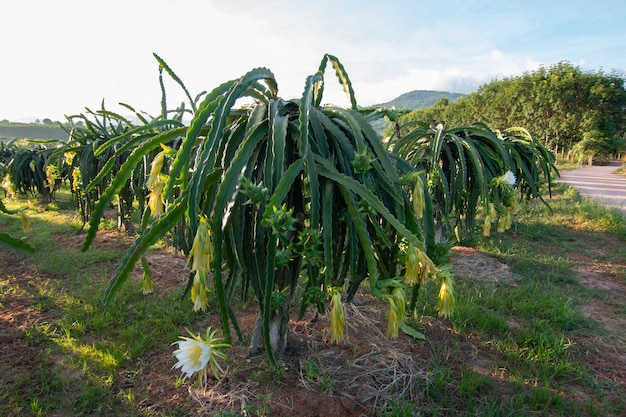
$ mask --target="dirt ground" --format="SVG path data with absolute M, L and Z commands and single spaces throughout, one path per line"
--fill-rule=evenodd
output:
M 447 319 L 425 318 L 421 324 L 426 335 L 425 343 L 402 334 L 395 341 L 384 337 L 386 306 L 364 293 L 359 293 L 353 302 L 346 304 L 347 342 L 339 346 L 331 344 L 328 339 L 328 317 L 309 314 L 303 321 L 292 321 L 290 347 L 278 370 L 271 370 L 264 356 L 247 357 L 247 345 L 235 342 L 225 377 L 221 381 L 211 380 L 206 389 L 174 384 L 179 372 L 171 368 L 175 362 L 170 344 L 166 342 L 143 357 L 140 362 L 123 366 L 111 392 L 132 389 L 145 415 L 162 415 L 177 406 L 186 409 L 190 415 L 212 415 L 220 411 L 254 415 L 323 417 L 370 416 L 375 407 L 388 401 L 392 393 L 401 392 L 418 403 L 423 392 L 419 387 L 432 381 L 429 369 L 444 344 L 454 351 L 445 364 L 459 373 L 469 369 L 499 381 L 494 387 L 502 398 L 513 394 L 512 384 L 507 383 L 507 372 L 495 373 L 490 365 L 501 355 L 496 349 L 487 347 L 479 339 L 456 332 Z M 581 259 L 578 275 L 583 285 L 607 289 L 607 297 L 590 301 L 583 313 L 599 321 L 614 335 L 610 340 L 580 336 L 574 341 L 598 378 L 619 383 L 626 390 L 626 349 L 625 340 L 626 318 L 613 301 L 626 294 L 625 282 L 591 259 Z M 40 344 L 24 336 L 35 323 L 54 320 L 55 310 L 35 309 L 29 302 L 28 294 L 17 292 L 2 300 L 0 312 L 0 374 L 5 385 L 23 374 L 40 371 Z M 507 266 L 471 248 L 455 248 L 453 259 L 457 280 L 484 280 L 493 285 L 514 282 L 516 278 Z M 186 279 L 185 260 L 167 251 L 157 250 L 149 258 L 157 292 L 179 288 Z M 6 250 L 0 250 L 0 280 L 10 273 L 14 278 L 0 282 L 5 293 L 16 286 L 30 291 L 32 281 L 52 279 L 37 273 L 33 265 L 19 260 Z M 244 334 L 251 334 L 256 315 L 253 309 L 237 311 L 238 320 Z M 112 232 L 101 232 L 95 245 L 128 245 Z M 595 401 L 582 386 L 563 395 L 574 396 L 582 403 Z M 70 247 L 80 247 L 82 237 L 65 237 L 58 243 Z M 208 325 L 219 328 L 217 318 L 211 323 L 196 323 L 194 330 L 200 332 Z M 141 278 L 139 268 L 133 279 Z

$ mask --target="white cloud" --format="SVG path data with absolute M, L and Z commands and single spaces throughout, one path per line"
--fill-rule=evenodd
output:
M 406 92 L 414 90 L 436 90 L 466 94 L 476 90 L 480 86 L 497 78 L 520 75 L 526 71 L 537 69 L 540 64 L 525 57 L 510 56 L 498 50 L 492 50 L 483 55 L 470 58 L 461 57 L 447 60 L 436 65 L 436 61 L 425 63 L 419 66 L 415 65 L 401 73 L 390 77 L 381 77 L 372 81 L 352 80 L 359 104 L 366 106 L 388 101 Z
M 0 26 L 3 60 L 0 76 L 0 119 L 26 116 L 60 118 L 65 114 L 80 112 L 87 106 L 97 109 L 103 97 L 111 108 L 121 101 L 154 113 L 158 111 L 160 98 L 157 65 L 151 54 L 155 51 L 171 66 L 194 95 L 260 66 L 269 67 L 276 76 L 281 96 L 291 98 L 301 94 L 307 76 L 315 72 L 324 53 L 336 55 L 344 65 L 352 80 L 359 103 L 365 105 L 387 101 L 415 88 L 467 93 L 496 77 L 512 76 L 564 60 L 597 68 L 626 70 L 624 56 L 615 51 L 624 50 L 626 35 L 621 21 L 625 12 L 607 0 L 598 0 L 592 5 L 572 0 L 575 11 L 557 13 L 563 6 L 551 5 L 544 10 L 538 0 L 521 6 L 486 0 L 467 2 L 444 0 L 435 3 L 410 0 L 379 2 L 367 0 L 320 0 L 315 2 L 299 0 L 232 0 L 111 0 L 101 3 L 78 0 L 22 0 L 3 7 L 4 24 Z M 348 104 L 331 71 L 327 75 L 326 99 L 341 104 Z M 168 81 L 167 90 L 171 105 L 184 99 L 177 86 Z

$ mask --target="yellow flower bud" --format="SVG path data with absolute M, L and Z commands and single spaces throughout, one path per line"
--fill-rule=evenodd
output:
M 406 255 L 404 283 L 407 285 L 414 285 L 420 282 L 424 283 L 437 271 L 436 267 L 430 258 L 422 251 L 410 244 Z
M 142 291 L 143 295 L 151 294 L 154 290 L 154 285 L 152 277 L 151 269 L 150 268 L 149 263 L 145 257 L 141 257 L 141 261 L 143 270 L 142 281 Z
M 164 163 L 165 151 L 161 151 L 156 155 L 151 164 L 151 169 L 148 180 L 145 185 L 151 190 L 155 188 L 160 180 L 161 173 L 162 169 Z
M 80 190 L 82 182 L 82 177 L 80 169 L 77 167 L 75 167 L 72 172 L 72 191 L 77 192 Z
M 207 294 L 208 290 L 206 286 L 208 271 L 209 273 L 214 256 L 210 233 L 210 226 L 207 217 L 201 215 L 198 226 L 188 261 L 191 265 L 192 272 L 196 272 L 191 291 L 191 297 L 194 304 L 194 311 L 205 310 L 208 302 Z
M 64 161 L 67 165 L 71 166 L 76 155 L 76 152 L 72 151 L 64 153 L 63 158 L 64 156 Z
M 437 269 L 435 265 L 431 259 L 427 255 L 427 254 L 420 250 L 418 250 L 418 255 L 420 266 L 421 282 L 424 283 L 430 278 L 437 273 Z
M 14 195 L 15 193 L 15 188 L 9 176 L 9 174 L 6 174 L 2 182 L 2 188 L 4 188 L 10 195 Z
M 151 215 L 157 217 L 163 214 L 164 210 L 163 191 L 165 184 L 163 181 L 158 181 L 154 186 L 148 196 L 148 204 L 151 211 Z
M 142 278 L 142 293 L 143 295 L 152 294 L 154 290 L 154 285 L 153 280 L 150 273 L 146 271 L 144 271 Z
M 23 209 L 20 213 L 21 217 L 21 224 L 23 232 L 28 232 L 32 231 L 32 228 L 30 219 L 26 214 L 24 210 Z
M 490 236 L 491 226 L 491 219 L 489 215 L 486 215 L 484 219 L 482 230 L 482 234 L 485 238 L 486 237 Z
M 198 226 L 189 257 L 189 262 L 191 262 L 191 271 L 201 271 L 208 272 L 211 268 L 211 264 L 213 260 L 213 246 L 211 240 L 210 229 L 207 217 L 201 215 Z
M 500 216 L 500 217 L 498 220 L 497 227 L 497 231 L 498 233 L 502 233 L 506 230 L 505 225 L 506 227 L 506 217 L 504 216 Z
M 392 292 L 392 296 L 395 300 L 396 307 L 398 312 L 400 323 L 404 322 L 407 302 L 405 288 L 401 286 L 395 288 Z
M 506 218 L 505 225 L 505 230 L 507 230 L 511 228 L 512 224 L 512 216 L 510 211 L 507 211 L 505 218 Z
M 386 295 L 385 298 L 389 306 L 387 314 L 388 325 L 386 331 L 386 336 L 393 338 L 397 338 L 399 329 L 405 319 L 406 303 L 407 301 L 404 287 L 400 286 L 393 289 L 391 295 Z
M 404 283 L 407 285 L 414 285 L 418 283 L 420 279 L 420 274 L 419 249 L 415 248 L 413 245 L 409 245 L 406 256 L 405 268 L 405 272 Z
M 424 205 L 424 190 L 423 183 L 420 177 L 416 175 L 416 180 L 412 195 L 411 197 L 414 214 L 417 219 L 422 219 L 423 215 Z
M 495 220 L 497 216 L 497 212 L 494 204 L 493 203 L 489 203 L 487 211 L 485 215 L 482 230 L 482 235 L 486 237 L 490 236 L 491 228 L 491 223 Z
M 386 331 L 386 336 L 393 338 L 397 338 L 400 324 L 400 318 L 396 304 L 396 300 L 390 296 L 386 298 L 388 305 L 387 319 L 388 323 Z
M 330 314 L 331 325 L 330 328 L 330 338 L 331 342 L 335 343 L 339 343 L 344 340 L 345 330 L 345 317 L 344 308 L 341 301 L 341 292 L 338 290 L 333 290 L 331 301 L 332 308 Z
M 453 284 L 452 278 L 450 273 L 443 273 L 441 279 L 441 283 L 439 292 L 438 297 L 438 311 L 439 315 L 444 317 L 448 317 L 453 313 L 455 300 L 452 282 Z
M 55 183 L 58 176 L 58 171 L 56 166 L 54 165 L 49 165 L 51 164 L 47 165 L 45 170 L 47 187 L 52 191 L 55 187 Z
M 507 230 L 511 228 L 512 224 L 512 218 L 510 210 L 507 210 L 505 214 L 500 217 L 498 221 L 498 232 L 502 233 Z
M 194 312 L 201 311 L 205 311 L 207 307 L 208 303 L 208 290 L 203 281 L 202 276 L 203 274 L 206 282 L 206 273 L 201 271 L 197 271 L 194 277 L 193 284 L 191 290 L 191 298 L 194 304 L 193 310 Z

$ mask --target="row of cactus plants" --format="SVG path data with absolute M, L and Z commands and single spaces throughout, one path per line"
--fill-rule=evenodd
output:
M 286 348 L 290 312 L 296 306 L 302 316 L 308 308 L 331 312 L 330 339 L 339 343 L 344 337 L 345 321 L 342 302 L 351 299 L 363 287 L 388 304 L 388 335 L 394 338 L 403 327 L 407 312 L 414 310 L 420 285 L 431 279 L 439 283 L 439 312 L 450 315 L 454 300 L 451 268 L 447 267 L 449 244 L 436 238 L 436 226 L 472 230 L 478 209 L 494 207 L 509 210 L 518 196 L 540 197 L 540 181 L 549 180 L 554 165 L 550 154 L 521 129 L 502 134 L 482 125 L 447 130 L 422 125 L 397 127 L 386 147 L 368 121 L 389 111 L 359 108 L 347 73 L 337 57 L 326 54 L 316 72 L 306 78 L 301 98 L 286 100 L 279 97 L 277 81 L 270 69 L 258 68 L 193 97 L 173 70 L 156 54 L 162 97 L 161 113 L 153 118 L 123 103 L 134 114 L 139 124 L 105 109 L 69 117 L 69 139 L 51 159 L 71 183 L 76 202 L 89 226 L 82 250 L 90 249 L 106 209 L 117 202 L 120 224 L 130 232 L 135 232 L 131 215 L 135 209 L 141 217 L 137 237 L 112 278 L 103 298 L 109 303 L 140 261 L 149 280 L 151 273 L 143 255 L 158 240 L 166 237 L 189 258 L 190 271 L 187 288 L 196 310 L 205 310 L 212 296 L 217 304 L 224 341 L 220 346 L 231 344 L 231 328 L 243 339 L 232 307 L 235 297 L 252 298 L 258 303 L 259 317 L 250 348 L 256 352 L 263 347 L 271 362 Z M 330 65 L 350 101 L 349 108 L 322 105 L 327 69 Z M 189 102 L 169 111 L 162 77 L 169 76 L 182 88 Z M 198 335 L 184 343 L 203 342 Z M 189 123 L 182 122 L 185 115 L 192 117 Z M 184 371 L 191 369 L 179 362 Z
M 416 280 L 407 285 L 400 278 L 410 251 L 420 254 L 420 258 L 410 257 L 414 270 L 419 270 L 419 259 L 428 260 L 426 238 L 432 235 L 432 217 L 416 218 L 408 189 L 393 157 L 383 146 L 378 136 L 358 109 L 349 78 L 339 60 L 330 55 L 325 55 L 317 72 L 306 79 L 301 99 L 285 100 L 278 96 L 277 82 L 269 69 L 257 68 L 212 90 L 199 103 L 188 126 L 180 126 L 151 135 L 122 135 L 98 148 L 98 153 L 132 140 L 133 146 L 123 147 L 129 154 L 94 208 L 83 249 L 87 250 L 93 241 L 103 212 L 147 157 L 152 159 L 150 174 L 146 178 L 150 196 L 144 215 L 151 218 L 120 264 L 105 295 L 105 301 L 110 301 L 147 249 L 168 233 L 190 259 L 189 289 L 196 309 L 206 308 L 208 290 L 215 295 L 226 343 L 231 341 L 231 327 L 239 331 L 232 306 L 234 296 L 253 297 L 259 304 L 259 320 L 251 348 L 258 351 L 261 340 L 271 361 L 285 349 L 290 309 L 298 304 L 302 313 L 310 306 L 323 311 L 333 292 L 345 293 L 351 299 L 364 281 L 373 293 L 390 302 L 390 310 L 407 298 L 399 294 L 415 284 Z M 349 108 L 321 106 L 326 68 L 331 65 L 353 105 Z M 391 312 L 390 328 L 397 329 L 404 317 Z M 435 278 L 437 270 L 433 268 L 419 278 Z M 246 107 L 234 107 L 243 98 L 251 99 Z

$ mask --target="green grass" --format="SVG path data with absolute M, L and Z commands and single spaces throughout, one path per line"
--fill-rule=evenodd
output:
M 624 314 L 626 303 L 623 297 L 582 284 L 576 269 L 586 263 L 601 265 L 619 282 L 626 283 L 626 256 L 625 245 L 626 221 L 621 213 L 580 198 L 576 192 L 564 186 L 557 186 L 549 210 L 542 203 L 534 202 L 523 207 L 512 230 L 486 238 L 477 238 L 474 243 L 481 251 L 509 265 L 515 279 L 511 282 L 492 283 L 479 281 L 456 280 L 457 305 L 451 321 L 455 330 L 466 336 L 480 341 L 479 351 L 488 352 L 492 359 L 486 373 L 478 373 L 470 367 L 448 365 L 450 358 L 465 357 L 464 348 L 448 344 L 444 347 L 434 346 L 435 356 L 442 358 L 431 363 L 432 383 L 423 391 L 433 403 L 430 408 L 421 408 L 422 415 L 446 415 L 435 411 L 439 408 L 460 410 L 467 415 L 580 415 L 622 415 L 625 392 L 618 383 L 594 374 L 594 370 L 586 363 L 584 349 L 575 341 L 599 338 L 614 342 L 618 350 L 625 345 L 624 335 L 609 335 L 601 324 L 583 314 L 583 309 L 591 299 L 606 303 L 609 296 L 616 315 Z M 434 305 L 428 305 L 437 288 L 426 286 L 420 299 L 425 314 L 435 315 Z M 591 398 L 600 399 L 592 404 L 579 404 L 575 390 L 585 390 Z M 605 394 L 608 390 L 620 395 L 609 398 Z M 506 393 L 505 397 L 494 396 L 493 391 Z M 392 410 L 379 415 L 400 415 Z M 501 375 L 500 381 L 484 374 Z M 399 402 L 398 410 L 407 405 Z
M 22 335 L 28 346 L 41 352 L 38 364 L 28 371 L 14 375 L 0 396 L 0 415 L 46 415 L 53 412 L 67 415 L 144 415 L 130 406 L 132 393 L 112 392 L 122 369 L 127 373 L 137 372 L 142 357 L 160 343 L 173 343 L 195 317 L 177 292 L 160 298 L 142 296 L 139 282 L 130 282 L 127 289 L 119 295 L 120 304 L 116 307 L 104 307 L 102 298 L 109 276 L 124 253 L 122 249 L 95 250 L 83 253 L 79 248 L 67 249 L 55 243 L 58 236 L 74 236 L 80 228 L 75 216 L 64 216 L 46 206 L 42 207 L 27 201 L 5 200 L 10 209 L 26 209 L 32 220 L 33 232 L 22 233 L 16 216 L 1 215 L 0 222 L 15 236 L 24 235 L 40 249 L 33 256 L 15 252 L 12 257 L 34 264 L 33 272 L 28 282 L 17 282 L 15 277 L 2 272 L 0 280 L 4 281 L 0 291 L 0 303 L 8 298 L 17 296 L 36 313 L 38 318 L 28 326 Z
M 586 257 L 597 263 L 615 262 L 620 265 L 612 271 L 622 283 L 626 279 L 624 241 L 626 222 L 622 214 L 614 210 L 608 210 L 595 203 L 581 200 L 571 189 L 558 187 L 559 198 L 550 202 L 552 212 L 537 204 L 532 204 L 520 213 L 518 225 L 512 232 L 479 241 L 478 246 L 484 251 L 504 260 L 520 279 L 515 284 L 482 298 L 480 305 L 462 306 L 455 317 L 460 320 L 468 315 L 465 311 L 478 308 L 487 308 L 495 317 L 515 316 L 521 324 L 516 328 L 484 326 L 492 320 L 476 319 L 474 323 L 462 321 L 465 331 L 476 329 L 482 333 L 498 334 L 497 349 L 504 353 L 510 372 L 520 380 L 532 381 L 544 388 L 532 392 L 530 399 L 534 402 L 547 403 L 546 412 L 566 413 L 574 404 L 550 393 L 556 390 L 566 390 L 573 381 L 582 380 L 589 383 L 593 378 L 580 356 L 581 352 L 572 340 L 581 335 L 603 335 L 596 322 L 583 316 L 580 309 L 596 294 L 595 290 L 581 285 L 574 270 Z M 587 415 L 582 411 L 570 411 L 572 415 Z
M 445 339 L 433 341 L 427 328 L 418 326 L 428 339 L 421 346 L 427 362 L 424 379 L 416 379 L 415 398 L 389 398 L 376 409 L 377 416 L 517 416 L 540 415 L 563 416 L 621 416 L 626 398 L 625 388 L 589 363 L 587 354 L 595 340 L 603 343 L 593 347 L 613 355 L 626 344 L 623 333 L 615 332 L 583 313 L 591 302 L 611 309 L 610 314 L 625 316 L 626 302 L 623 296 L 581 282 L 580 268 L 595 264 L 623 286 L 626 281 L 625 216 L 583 199 L 567 187 L 557 186 L 549 209 L 538 201 L 521 207 L 512 230 L 473 242 L 480 251 L 509 265 L 514 280 L 495 283 L 457 279 L 456 285 L 457 309 L 450 320 L 431 319 L 451 329 Z M 67 202 L 59 201 L 53 210 L 24 200 L 6 200 L 8 208 L 26 208 L 34 227 L 25 236 L 40 249 L 34 254 L 11 254 L 18 260 L 33 267 L 30 281 L 23 281 L 10 271 L 0 272 L 0 308 L 11 308 L 18 301 L 27 306 L 33 318 L 15 334 L 15 344 L 28 353 L 37 352 L 36 361 L 23 368 L 18 361 L 0 384 L 0 415 L 14 416 L 47 415 L 99 415 L 154 416 L 187 415 L 194 406 L 193 398 L 182 398 L 179 404 L 146 405 L 135 386 L 145 377 L 147 358 L 164 350 L 172 352 L 171 343 L 189 327 L 204 322 L 213 313 L 193 314 L 187 299 L 181 301 L 181 290 L 155 296 L 142 296 L 139 282 L 131 279 L 119 294 L 113 306 L 102 305 L 102 294 L 123 250 L 114 246 L 84 253 L 55 244 L 59 237 L 70 238 L 80 230 L 80 218 L 67 209 Z M 283 373 L 260 369 L 250 374 L 256 385 L 272 384 L 272 391 L 260 391 L 256 397 L 260 402 L 246 405 L 248 415 L 264 415 L 278 409 L 272 401 L 278 394 Z M 299 364 L 302 375 L 323 402 L 324 395 L 341 395 L 334 391 L 339 384 L 322 364 L 304 358 Z M 420 296 L 420 315 L 435 316 L 434 296 L 436 285 L 425 285 Z M 0 214 L 0 223 L 6 232 L 22 238 L 19 217 Z M 181 387 L 181 381 L 166 375 L 158 376 L 170 379 L 172 390 Z M 233 378 L 242 370 L 232 365 Z M 225 411 L 217 415 L 241 415 Z M 65 207 L 63 216 L 56 207 Z

